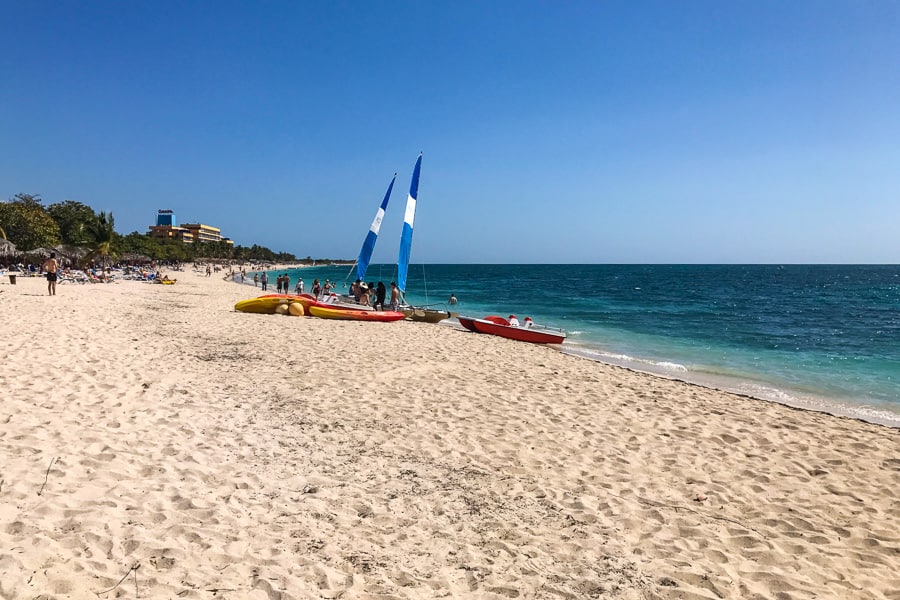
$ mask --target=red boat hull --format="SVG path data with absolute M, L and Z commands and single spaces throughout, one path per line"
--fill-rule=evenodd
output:
M 558 330 L 552 330 L 540 328 L 511 327 L 506 319 L 496 316 L 490 316 L 480 319 L 459 316 L 458 320 L 462 326 L 471 331 L 489 334 L 524 342 L 546 344 L 562 344 L 566 338 L 565 332 Z

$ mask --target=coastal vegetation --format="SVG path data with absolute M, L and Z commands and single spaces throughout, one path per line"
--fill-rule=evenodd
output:
M 255 244 L 250 246 L 232 245 L 225 242 L 185 243 L 180 240 L 152 238 L 146 233 L 136 231 L 123 235 L 115 231 L 113 213 L 98 212 L 82 202 L 67 200 L 45 206 L 40 195 L 20 193 L 0 204 L 0 236 L 15 245 L 17 252 L 24 254 L 37 250 L 71 248 L 72 254 L 80 257 L 81 262 L 148 259 L 155 260 L 188 261 L 199 259 L 315 263 L 314 258 L 299 259 L 289 252 L 276 252 L 266 247 Z

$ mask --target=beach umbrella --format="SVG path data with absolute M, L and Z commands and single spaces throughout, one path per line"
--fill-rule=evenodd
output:
M 25 257 L 32 258 L 36 257 L 41 258 L 45 258 L 49 257 L 50 253 L 57 251 L 52 248 L 46 248 L 40 247 L 34 249 L 22 252 Z
M 19 254 L 17 250 L 15 245 L 11 242 L 5 239 L 0 239 L 0 256 L 6 257 L 15 256 Z
M 58 257 L 67 259 L 70 261 L 75 262 L 86 256 L 89 251 L 87 248 L 77 246 L 60 244 L 51 249 L 56 253 Z
M 120 256 L 121 260 L 128 262 L 150 263 L 153 259 L 148 255 L 136 253 L 125 253 Z
M 51 249 L 53 251 L 57 254 L 61 264 L 66 265 L 76 265 L 89 251 L 89 249 L 82 247 L 71 245 L 60 244 Z

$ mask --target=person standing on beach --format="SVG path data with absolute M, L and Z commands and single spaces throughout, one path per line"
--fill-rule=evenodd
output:
M 258 287 L 259 275 L 258 273 L 254 273 L 253 279 L 255 288 L 256 287 Z
M 397 311 L 399 307 L 399 290 L 395 282 L 391 282 L 391 290 L 390 307 L 392 311 Z
M 43 262 L 42 269 L 46 272 L 46 276 L 48 283 L 48 295 L 56 295 L 56 284 L 58 276 L 58 272 L 59 266 L 56 257 L 55 252 L 51 252 L 49 258 Z
M 296 294 L 298 295 L 303 293 L 303 282 L 302 278 L 299 278 L 297 283 L 295 289 Z
M 318 279 L 317 278 L 313 280 L 312 290 L 313 296 L 318 300 L 320 299 L 321 289 L 320 284 Z
M 289 293 L 290 285 L 290 279 L 289 275 L 285 273 L 283 276 L 283 291 L 284 295 Z
M 267 291 L 268 276 L 266 272 L 261 272 L 260 277 L 261 287 L 262 291 Z
M 359 302 L 360 305 L 365 306 L 369 306 L 369 297 L 368 293 L 369 289 L 366 283 L 361 283 L 359 287 L 361 291 Z
M 386 288 L 382 281 L 379 281 L 376 288 L 376 298 L 374 306 L 377 310 L 384 310 L 384 306 L 386 295 Z

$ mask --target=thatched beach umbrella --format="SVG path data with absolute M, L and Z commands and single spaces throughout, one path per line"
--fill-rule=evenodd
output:
M 0 256 L 4 257 L 8 257 L 17 256 L 19 253 L 13 243 L 5 239 L 0 239 Z
M 125 253 L 120 256 L 120 259 L 127 262 L 148 263 L 153 260 L 150 256 L 142 254 L 136 253 Z
M 50 253 L 56 251 L 52 248 L 38 247 L 40 248 L 36 248 L 22 252 L 23 255 L 27 257 L 49 257 Z
M 60 244 L 51 249 L 56 252 L 58 257 L 67 261 L 72 264 L 75 264 L 87 255 L 90 250 L 86 248 L 77 246 Z

